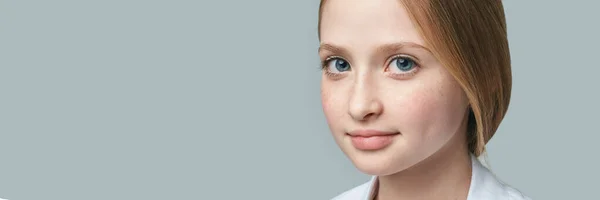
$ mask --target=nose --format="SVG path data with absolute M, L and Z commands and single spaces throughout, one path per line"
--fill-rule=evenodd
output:
M 352 90 L 351 98 L 350 99 L 348 112 L 351 117 L 355 120 L 360 121 L 368 121 L 376 118 L 382 114 L 383 110 L 383 105 L 379 98 L 378 98 L 375 86 L 371 83 L 365 80 L 356 81 Z

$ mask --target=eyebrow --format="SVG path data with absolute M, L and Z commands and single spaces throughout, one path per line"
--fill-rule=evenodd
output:
M 415 48 L 422 49 L 428 52 L 429 53 L 431 53 L 431 51 L 427 48 L 421 45 L 411 42 L 399 42 L 397 43 L 392 43 L 383 45 L 378 47 L 376 51 L 378 53 L 394 53 L 404 48 Z
M 331 44 L 326 43 L 322 43 L 319 48 L 318 50 L 319 54 L 323 53 L 324 52 L 329 52 L 333 54 L 342 56 L 343 57 L 349 57 L 350 54 L 349 51 L 342 47 Z
M 404 48 L 409 48 L 407 47 L 422 49 L 429 53 L 433 52 L 426 47 L 412 42 L 396 42 L 398 43 L 393 43 L 385 44 L 380 46 L 376 48 L 376 53 L 380 54 L 381 53 L 393 53 L 398 51 Z M 322 53 L 323 51 L 327 51 L 331 53 L 347 57 L 350 55 L 348 50 L 342 47 L 327 43 L 322 43 L 319 48 L 319 53 Z

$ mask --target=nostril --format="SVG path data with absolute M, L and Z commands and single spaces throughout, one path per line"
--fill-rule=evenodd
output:
M 371 118 L 375 117 L 376 114 L 374 113 L 370 113 L 366 114 L 365 116 L 363 116 L 362 120 L 365 121 Z

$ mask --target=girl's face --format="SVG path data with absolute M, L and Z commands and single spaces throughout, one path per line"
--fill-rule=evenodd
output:
M 464 134 L 464 121 L 468 106 L 468 101 L 464 92 L 455 80 L 424 45 L 424 42 L 402 4 L 397 0 L 328 0 L 322 11 L 319 55 L 323 63 L 323 73 L 321 87 L 322 104 L 327 121 L 336 142 L 342 150 L 361 171 L 373 175 L 389 175 L 403 170 L 414 165 L 437 152 L 452 139 Z

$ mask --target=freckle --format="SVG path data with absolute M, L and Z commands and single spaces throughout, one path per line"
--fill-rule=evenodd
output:
M 438 90 L 439 91 L 437 91 L 440 96 L 440 97 L 444 97 L 444 93 L 446 86 L 443 81 L 444 80 L 438 80 L 438 86 L 439 84 Z

